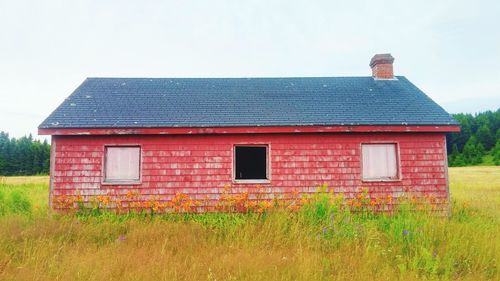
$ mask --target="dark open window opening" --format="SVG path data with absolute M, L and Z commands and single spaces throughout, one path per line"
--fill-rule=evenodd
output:
M 235 180 L 267 180 L 267 146 L 235 146 Z

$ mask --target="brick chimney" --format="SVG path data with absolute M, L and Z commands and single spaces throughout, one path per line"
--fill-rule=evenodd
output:
M 377 54 L 371 59 L 370 64 L 369 64 L 372 70 L 372 77 L 375 79 L 394 79 L 393 65 L 394 59 L 391 54 Z

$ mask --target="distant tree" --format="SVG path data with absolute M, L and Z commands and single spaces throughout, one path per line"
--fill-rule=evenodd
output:
M 478 113 L 474 115 L 470 114 L 456 114 L 452 116 L 460 123 L 461 131 L 457 133 L 447 133 L 447 151 L 450 156 L 449 161 L 449 166 L 457 166 L 462 165 L 462 161 L 466 165 L 476 165 L 482 163 L 482 156 L 487 155 L 495 155 L 497 141 L 500 140 L 500 108 L 495 111 L 489 111 Z
M 463 155 L 459 153 L 457 144 L 453 144 L 452 151 L 452 152 L 448 158 L 448 162 L 449 166 L 454 167 L 461 166 L 465 166 L 466 164 Z
M 4 133 L 5 132 L 0 132 L 0 171 L 5 171 L 7 168 L 8 159 L 7 158 L 7 148 L 9 144 L 9 139 L 8 134 Z
M 457 144 L 458 150 L 463 151 L 464 146 L 467 141 L 472 135 L 472 130 L 473 116 L 469 114 L 456 114 L 452 116 L 460 123 L 461 129 L 460 133 L 447 133 L 447 141 L 448 153 L 451 153 L 452 144 Z
M 479 142 L 478 142 L 476 146 L 477 157 L 479 158 L 477 164 L 480 164 L 482 162 L 482 158 L 486 153 L 486 151 L 483 145 Z
M 486 150 L 490 150 L 495 144 L 495 139 L 491 132 L 491 131 L 489 127 L 486 123 L 482 125 L 481 126 L 477 131 L 476 135 L 479 143 L 483 145 L 483 146 Z
M 465 164 L 470 165 L 476 165 L 481 163 L 482 161 L 482 157 L 484 153 L 484 147 L 480 146 L 479 145 L 476 137 L 472 135 L 467 142 L 464 147 L 463 154 Z
M 43 144 L 42 142 L 41 160 L 40 160 L 42 164 L 42 172 L 40 173 L 48 174 L 50 169 L 50 156 L 51 148 L 47 141 L 48 140 L 44 140 Z
M 460 154 L 455 158 L 454 162 L 454 166 L 459 167 L 467 166 L 466 161 L 465 163 L 465 159 L 463 155 L 464 154 Z
M 32 135 L 22 137 L 18 139 L 10 138 L 8 134 L 4 132 L 0 132 L 0 175 L 24 175 L 45 174 L 49 173 L 50 146 L 45 140 L 42 144 L 40 141 L 33 139 Z
M 493 161 L 495 165 L 500 165 L 500 139 L 498 139 L 492 153 L 493 157 Z

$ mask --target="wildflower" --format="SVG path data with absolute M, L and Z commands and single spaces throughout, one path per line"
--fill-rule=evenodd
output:
M 119 211 L 120 210 L 123 208 L 122 201 L 120 199 L 116 199 L 115 201 L 116 207 Z
M 103 195 L 99 195 L 98 197 L 97 195 L 97 200 L 100 204 L 101 202 L 103 206 L 107 206 L 110 202 L 111 200 L 110 196 Z
M 158 212 L 160 210 L 161 206 L 161 205 L 158 201 L 154 201 L 153 203 L 153 207 L 152 208 L 154 212 Z
M 305 205 L 307 202 L 308 201 L 307 198 L 303 197 L 302 196 L 300 203 L 301 205 Z
M 300 206 L 295 204 L 290 204 L 292 205 L 287 206 L 287 209 L 292 212 L 298 211 L 300 208 Z
M 354 207 L 356 208 L 360 208 L 362 205 L 363 204 L 359 201 L 355 201 L 353 204 Z
M 435 194 L 430 194 L 428 197 L 428 199 L 429 203 L 433 204 L 437 203 L 437 198 Z
M 77 194 L 76 199 L 77 202 L 83 202 L 83 196 L 79 194 Z
M 410 232 L 408 231 L 410 230 L 404 229 L 403 231 L 403 235 L 406 236 L 408 236 Z
M 354 204 L 354 200 L 352 199 L 348 199 L 350 200 L 347 200 L 346 204 L 349 206 L 353 206 Z
M 118 236 L 117 241 L 125 241 L 126 240 L 126 236 L 123 234 L 122 234 Z
M 142 207 L 145 209 L 149 209 L 151 206 L 151 202 L 147 201 L 145 201 L 142 203 Z
M 133 198 L 134 196 L 132 191 L 128 191 L 126 195 L 126 196 L 129 200 Z

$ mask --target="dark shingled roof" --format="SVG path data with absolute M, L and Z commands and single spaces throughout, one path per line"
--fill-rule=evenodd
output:
M 343 125 L 452 125 L 459 124 L 444 110 L 404 77 L 399 76 L 392 80 L 377 80 L 370 77 L 262 78 L 87 78 L 38 128 L 130 128 L 173 127 L 225 127 L 236 126 Z

